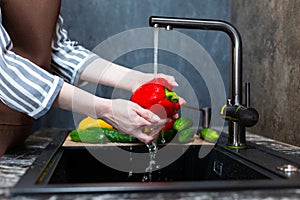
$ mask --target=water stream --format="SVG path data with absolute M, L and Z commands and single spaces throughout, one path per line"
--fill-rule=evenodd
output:
M 146 145 L 149 150 L 149 161 L 148 165 L 145 170 L 145 173 L 142 179 L 142 182 L 151 182 L 152 180 L 152 174 L 153 170 L 156 170 L 160 168 L 160 166 L 156 164 L 156 156 L 158 149 L 157 145 L 157 141 L 154 141 Z M 159 28 L 154 28 L 154 68 L 153 75 L 154 73 L 154 78 L 157 78 L 158 68 L 158 51 L 159 33 Z M 130 170 L 128 174 L 128 178 L 132 176 L 132 170 Z M 162 136 L 162 143 L 165 143 L 165 140 Z M 130 155 L 130 160 L 132 163 L 132 155 Z
M 158 165 L 156 165 L 156 159 L 155 161 L 157 150 L 158 152 L 157 141 L 153 141 L 152 143 L 148 144 L 147 145 L 147 146 L 149 150 L 149 163 L 145 170 L 145 173 L 143 177 L 142 182 L 151 182 L 152 180 L 152 172 L 154 169 L 158 169 L 161 167 Z M 158 68 L 158 52 L 159 34 L 159 28 L 155 28 L 154 26 L 154 68 L 153 75 L 154 73 L 154 78 L 157 78 Z M 162 140 L 164 140 L 163 138 Z
M 154 28 L 154 78 L 158 77 L 157 76 L 158 68 L 158 50 L 159 34 L 159 28 Z
M 145 145 L 148 147 L 149 151 L 149 161 L 148 165 L 145 170 L 145 173 L 142 179 L 142 182 L 151 182 L 152 180 L 152 174 L 153 170 L 159 169 L 160 167 L 160 166 L 156 164 L 156 155 L 158 150 L 157 146 L 157 142 L 155 141 L 152 142 L 152 143 Z

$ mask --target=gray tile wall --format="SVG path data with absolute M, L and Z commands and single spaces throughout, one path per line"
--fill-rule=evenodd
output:
M 300 142 L 299 126 L 300 124 L 300 54 L 300 0 L 232 0 L 232 22 L 240 31 L 244 41 L 244 71 L 245 79 L 252 81 L 252 105 L 258 109 L 261 115 L 260 121 L 253 131 L 262 135 L 299 146 Z

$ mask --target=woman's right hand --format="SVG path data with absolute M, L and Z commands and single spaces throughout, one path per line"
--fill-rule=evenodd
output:
M 119 99 L 112 100 L 107 100 L 106 105 L 104 110 L 103 105 L 99 107 L 100 112 L 96 112 L 98 118 L 102 118 L 114 127 L 123 133 L 132 135 L 137 138 L 141 141 L 147 144 L 156 139 L 160 131 L 166 123 L 170 121 L 170 119 L 160 119 L 157 115 L 133 102 L 127 100 Z M 145 130 L 151 130 L 151 132 L 145 132 Z

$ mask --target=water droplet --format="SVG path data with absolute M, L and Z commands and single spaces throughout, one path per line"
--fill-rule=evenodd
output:
M 131 169 L 128 173 L 128 177 L 132 177 L 133 173 Z

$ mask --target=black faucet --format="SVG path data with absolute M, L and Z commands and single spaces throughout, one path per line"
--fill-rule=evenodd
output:
M 161 17 L 153 16 L 149 18 L 149 22 L 150 26 L 155 27 L 163 27 L 168 30 L 172 30 L 174 28 L 197 29 L 208 30 L 213 30 L 225 32 L 229 36 L 231 40 L 232 46 L 232 67 L 231 74 L 232 72 L 231 87 L 231 97 L 228 101 L 226 105 L 221 109 L 221 114 L 225 119 L 229 120 L 228 141 L 227 146 L 233 148 L 245 148 L 246 146 L 245 127 L 253 126 L 257 123 L 259 116 L 257 111 L 253 108 L 249 108 L 250 100 L 249 102 L 250 91 L 250 87 L 247 83 L 246 92 L 246 104 L 242 106 L 242 43 L 240 35 L 236 28 L 229 23 L 224 21 L 216 20 L 191 19 L 187 18 L 181 18 Z

